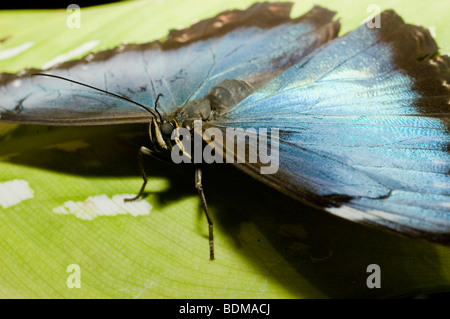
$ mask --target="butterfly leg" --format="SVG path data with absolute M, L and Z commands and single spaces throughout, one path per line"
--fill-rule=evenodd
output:
M 148 179 L 144 169 L 143 162 L 143 155 L 153 156 L 153 152 L 149 149 L 143 146 L 142 146 L 139 151 L 138 156 L 138 165 L 140 173 L 144 181 L 138 194 L 135 197 L 126 199 L 123 201 L 128 202 L 133 201 L 138 199 L 143 195 Z
M 206 200 L 203 189 L 202 184 L 202 172 L 201 168 L 196 168 L 195 175 L 195 186 L 198 192 L 201 199 L 202 206 L 204 210 L 208 222 L 209 228 L 209 236 L 210 256 L 210 260 L 214 260 L 214 251 L 213 230 L 213 222 L 211 217 L 208 211 Z

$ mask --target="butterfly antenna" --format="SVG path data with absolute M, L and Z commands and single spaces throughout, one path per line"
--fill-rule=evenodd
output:
M 132 100 L 120 95 L 98 88 L 92 86 L 87 84 L 56 75 L 41 73 L 33 73 L 35 74 L 31 74 L 31 76 L 44 76 L 51 77 L 63 80 L 87 87 L 115 97 L 125 101 L 129 102 L 138 106 L 144 109 L 150 113 L 155 117 L 156 117 L 156 115 L 153 111 L 153 110 L 144 105 Z M 161 116 L 157 110 L 157 113 L 161 119 Z M 156 106 L 155 109 L 156 111 Z
M 158 103 L 160 97 L 164 97 L 163 94 L 159 93 L 161 94 L 158 94 L 155 102 L 154 108 L 157 113 L 159 116 L 161 122 L 163 122 L 162 117 L 160 113 L 157 109 Z

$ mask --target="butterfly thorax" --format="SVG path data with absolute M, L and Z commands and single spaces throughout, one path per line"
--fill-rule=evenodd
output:
M 180 126 L 188 129 L 192 129 L 192 125 L 194 120 L 210 121 L 220 116 L 228 110 L 233 107 L 246 97 L 252 93 L 254 89 L 248 82 L 239 80 L 224 80 L 212 88 L 204 98 L 199 99 L 189 102 L 177 111 L 173 113 L 172 117 L 180 124 Z

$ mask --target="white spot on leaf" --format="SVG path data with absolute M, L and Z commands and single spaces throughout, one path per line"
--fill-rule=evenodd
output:
M 18 204 L 23 201 L 34 197 L 34 191 L 30 187 L 28 182 L 24 180 L 15 179 L 15 180 L 0 183 L 0 206 L 6 209 L 7 208 Z
M 3 60 L 11 58 L 27 50 L 35 45 L 35 43 L 33 42 L 26 42 L 21 45 L 8 49 L 7 49 L 0 51 L 0 60 Z
M 61 63 L 77 57 L 89 51 L 99 44 L 101 42 L 97 40 L 93 40 L 85 43 L 78 47 L 70 51 L 63 54 L 57 56 L 53 59 L 45 63 L 42 67 L 43 69 L 47 69 Z
M 133 216 L 148 215 L 152 208 L 151 204 L 144 200 L 138 200 L 131 202 L 124 202 L 125 198 L 133 198 L 135 196 L 126 194 L 124 195 L 114 195 L 111 200 L 107 195 L 102 195 L 89 197 L 83 202 L 79 202 L 69 201 L 53 209 L 53 212 L 59 214 L 71 214 L 78 218 L 85 220 L 92 220 L 97 217 L 102 216 L 131 215 Z

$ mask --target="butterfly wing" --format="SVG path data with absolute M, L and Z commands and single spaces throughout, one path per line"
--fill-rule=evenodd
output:
M 202 97 L 216 84 L 225 79 L 245 79 L 257 86 L 271 78 L 309 53 L 315 48 L 335 37 L 339 29 L 339 22 L 332 22 L 333 12 L 317 6 L 300 18 L 293 19 L 289 16 L 292 3 L 258 3 L 245 10 L 226 11 L 213 18 L 199 22 L 188 29 L 171 32 L 166 40 L 140 45 L 123 45 L 114 49 L 89 55 L 81 60 L 68 62 L 44 72 L 78 81 L 123 96 L 153 108 L 157 94 L 164 94 L 160 109 L 168 115 L 189 101 Z M 31 73 L 42 72 L 38 70 L 28 70 L 16 75 L 0 73 L 0 116 L 1 120 L 31 123 L 66 125 L 86 125 L 147 122 L 151 114 L 131 103 L 79 85 L 52 78 L 38 76 L 30 77 Z M 298 42 L 307 44 L 299 49 Z
M 268 140 L 273 152 L 277 153 L 276 145 L 279 141 L 279 170 L 273 174 L 261 174 L 262 162 L 236 165 L 259 179 L 296 198 L 307 201 L 343 218 L 441 242 L 448 242 L 450 238 L 450 157 L 449 151 L 450 133 L 450 59 L 445 56 L 434 57 L 437 47 L 429 32 L 423 28 L 405 24 L 399 16 L 391 10 L 380 15 L 381 28 L 370 28 L 364 25 L 342 37 L 329 42 L 248 97 L 210 125 L 221 128 L 225 132 L 226 128 L 279 128 L 279 140 L 275 135 Z

